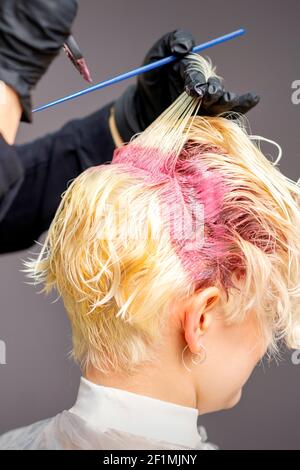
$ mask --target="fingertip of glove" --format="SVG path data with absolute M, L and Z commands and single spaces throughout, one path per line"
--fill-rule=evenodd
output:
M 181 56 L 187 54 L 190 50 L 190 49 L 187 44 L 183 43 L 177 43 L 172 46 L 172 53 L 176 55 Z
M 193 38 L 192 34 L 183 30 L 177 30 L 173 31 L 170 43 L 170 47 L 172 54 L 176 55 L 180 57 L 185 55 L 191 51 L 195 44 L 194 38 Z

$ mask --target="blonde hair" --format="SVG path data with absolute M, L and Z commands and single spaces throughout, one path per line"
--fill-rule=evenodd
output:
M 274 164 L 267 160 L 256 143 L 247 133 L 243 122 L 217 117 L 188 116 L 184 126 L 185 138 L 179 152 L 159 152 L 160 141 L 147 161 L 147 145 L 142 146 L 141 136 L 115 152 L 113 164 L 90 168 L 74 180 L 64 195 L 38 258 L 27 263 L 28 272 L 36 282 L 43 282 L 46 293 L 55 287 L 62 297 L 72 325 L 74 357 L 84 369 L 92 365 L 105 373 L 111 370 L 131 372 L 138 365 L 153 358 L 172 303 L 207 285 L 219 285 L 224 295 L 225 312 L 229 321 L 241 321 L 250 310 L 256 311 L 273 352 L 279 340 L 284 338 L 289 346 L 300 346 L 294 333 L 300 322 L 299 302 L 300 292 L 300 253 L 299 236 L 300 230 L 299 187 L 280 173 Z M 194 244 L 190 254 L 186 249 L 186 243 L 174 238 L 166 213 L 161 210 L 166 199 L 169 207 L 178 200 L 185 212 L 191 211 L 188 202 L 204 205 L 204 242 L 200 245 Z M 176 213 L 175 223 L 181 217 Z

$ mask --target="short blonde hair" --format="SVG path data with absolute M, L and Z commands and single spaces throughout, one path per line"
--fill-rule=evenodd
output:
M 170 161 L 158 152 L 155 157 L 160 169 L 154 177 L 135 141 L 117 150 L 112 164 L 90 168 L 75 179 L 65 193 L 39 256 L 27 263 L 28 270 L 36 282 L 42 282 L 48 293 L 54 286 L 62 297 L 71 322 L 73 334 L 73 354 L 84 370 L 92 365 L 105 373 L 113 370 L 130 372 L 143 362 L 153 359 L 156 345 L 160 343 L 163 327 L 168 318 L 172 303 L 208 285 L 218 285 L 223 293 L 224 307 L 228 321 L 240 321 L 251 309 L 256 311 L 271 348 L 274 352 L 279 340 L 284 339 L 289 346 L 299 346 L 299 340 L 294 333 L 300 322 L 299 302 L 300 294 L 300 232 L 299 187 L 279 172 L 275 165 L 268 160 L 247 133 L 242 122 L 230 120 L 223 117 L 196 117 L 188 124 L 186 142 L 179 154 Z M 186 240 L 174 238 L 174 228 L 183 214 L 200 205 L 204 208 L 203 233 L 203 244 L 193 244 L 192 250 L 187 250 Z M 183 212 L 177 212 L 171 229 L 166 211 L 162 210 L 167 199 L 169 208 L 178 200 Z

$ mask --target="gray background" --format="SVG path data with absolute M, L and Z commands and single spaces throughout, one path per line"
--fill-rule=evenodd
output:
M 300 162 L 299 158 L 300 138 L 299 128 L 300 106 L 291 104 L 291 82 L 300 78 L 299 51 L 300 47 L 299 28 L 300 4 L 298 0 L 207 1 L 199 0 L 148 1 L 142 0 L 86 0 L 81 2 L 74 33 L 84 52 L 96 82 L 139 65 L 148 47 L 165 32 L 180 27 L 191 31 L 199 43 L 242 27 L 247 28 L 247 36 L 211 49 L 207 53 L 218 67 L 219 73 L 225 77 L 227 87 L 237 92 L 253 90 L 262 95 L 261 104 L 249 114 L 252 132 L 278 141 L 285 151 L 281 166 L 283 171 L 295 180 L 300 174 Z M 21 260 L 29 255 L 25 252 L 0 257 L 0 295 L 1 299 L 0 338 L 7 344 L 7 365 L 0 366 L 0 432 L 50 416 L 72 405 L 78 384 L 79 371 L 68 358 L 70 347 L 70 332 L 63 308 L 60 302 L 53 304 L 25 283 Z M 300 367 L 292 364 L 290 351 L 281 363 L 257 367 L 245 390 L 240 404 L 232 410 L 206 416 L 201 420 L 207 427 L 210 440 L 217 443 L 224 449 L 300 449 L 299 423 L 300 419 L 299 381 Z M 36 115 L 33 126 L 21 125 L 17 141 L 24 142 L 56 129 L 70 119 L 86 115 L 118 96 L 128 84 L 124 83 Z M 39 105 L 85 86 L 62 53 L 42 80 L 34 95 L 34 103 Z

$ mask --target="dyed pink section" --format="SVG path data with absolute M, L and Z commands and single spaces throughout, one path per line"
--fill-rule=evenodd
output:
M 202 286 L 218 280 L 222 281 L 225 285 L 230 286 L 230 273 L 228 267 L 228 253 L 230 242 L 225 224 L 222 218 L 222 208 L 226 188 L 222 176 L 216 171 L 209 170 L 201 161 L 201 153 L 206 152 L 221 152 L 221 149 L 208 146 L 192 145 L 184 149 L 179 156 L 170 154 L 166 155 L 155 149 L 146 149 L 142 147 L 137 147 L 132 143 L 116 150 L 113 159 L 113 163 L 122 164 L 134 175 L 142 177 L 146 184 L 157 186 L 161 200 L 162 214 L 163 219 L 169 227 L 172 244 L 181 260 L 184 268 L 195 282 Z
M 245 258 L 237 243 L 238 237 L 258 247 L 262 252 L 271 253 L 275 251 L 278 235 L 272 226 L 268 226 L 252 203 L 251 192 L 255 191 L 255 186 L 241 186 L 240 181 L 234 182 L 234 176 L 225 180 L 217 169 L 208 163 L 213 154 L 225 155 L 223 149 L 207 144 L 187 143 L 179 156 L 171 154 L 166 155 L 156 149 L 145 149 L 132 143 L 115 151 L 113 163 L 122 164 L 122 169 L 142 178 L 146 185 L 155 186 L 161 199 L 162 220 L 168 225 L 171 241 L 186 271 L 199 288 L 218 283 L 226 289 L 233 286 L 233 273 L 240 277 L 246 273 Z

